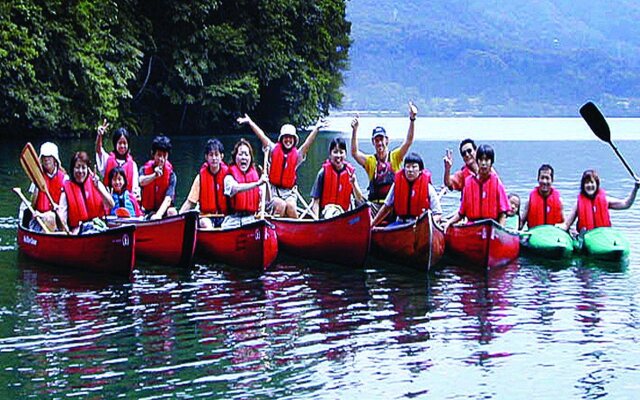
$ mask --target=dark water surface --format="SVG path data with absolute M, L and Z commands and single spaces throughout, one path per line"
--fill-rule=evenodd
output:
M 16 246 L 16 199 L 9 188 L 28 185 L 16 159 L 24 142 L 3 142 L 0 151 L 0 398 L 173 398 L 177 397 L 232 398 L 600 398 L 636 398 L 640 383 L 640 235 L 639 205 L 635 205 L 627 212 L 612 212 L 613 223 L 627 235 L 633 246 L 628 264 L 591 263 L 580 259 L 558 262 L 521 258 L 510 266 L 484 273 L 444 263 L 428 274 L 371 258 L 361 270 L 282 256 L 266 273 L 249 272 L 218 264 L 201 262 L 185 270 L 140 263 L 129 279 L 45 267 L 19 255 Z M 597 141 L 545 142 L 496 141 L 497 168 L 508 189 L 524 197 L 535 184 L 537 166 L 547 161 L 556 167 L 556 183 L 567 205 L 574 202 L 581 171 L 596 166 L 610 195 L 620 197 L 628 195 L 632 182 L 607 145 Z M 177 168 L 179 183 L 178 198 L 181 203 L 201 162 L 203 138 L 177 138 L 171 158 Z M 426 141 L 421 133 L 414 147 L 440 182 L 444 147 L 457 148 L 457 141 Z M 302 192 L 308 192 L 332 134 L 320 137 L 302 170 Z M 640 142 L 626 140 L 618 145 L 631 164 L 640 168 Z M 66 164 L 73 149 L 92 149 L 92 141 L 61 142 L 62 158 Z M 134 155 L 142 163 L 150 138 L 135 138 Z M 454 209 L 459 196 L 449 194 L 444 201 L 446 210 Z M 366 130 L 360 143 L 364 151 L 372 151 Z M 364 172 L 359 169 L 360 186 L 366 186 Z M 227 138 L 228 155 L 236 138 Z

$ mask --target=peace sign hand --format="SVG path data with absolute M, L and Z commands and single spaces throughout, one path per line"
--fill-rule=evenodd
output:
M 106 132 L 109 126 L 109 124 L 105 118 L 103 121 L 102 125 L 98 126 L 97 131 L 97 132 L 99 136 L 103 136 Z

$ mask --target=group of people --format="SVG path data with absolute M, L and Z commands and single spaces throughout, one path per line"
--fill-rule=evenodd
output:
M 203 229 L 236 227 L 254 221 L 260 209 L 278 217 L 297 218 L 303 213 L 316 218 L 328 218 L 369 201 L 372 207 L 374 226 L 409 223 L 430 209 L 436 223 L 442 223 L 445 230 L 453 224 L 490 218 L 516 229 L 554 223 L 567 231 L 577 218 L 578 231 L 611 225 L 608 209 L 628 209 L 634 202 L 640 182 L 636 182 L 628 198 L 618 199 L 607 196 L 594 169 L 585 171 L 581 180 L 581 192 L 571 212 L 565 218 L 561 196 L 553 186 L 554 172 L 552 165 L 544 164 L 538 169 L 538 186 L 531 191 L 528 202 L 520 216 L 520 197 L 515 194 L 508 195 L 493 165 L 495 160 L 494 148 L 486 144 L 478 146 L 470 139 L 463 140 L 458 148 L 465 165 L 452 174 L 453 157 L 448 149 L 444 157 L 444 188 L 461 192 L 460 208 L 451 216 L 444 220 L 438 193 L 420 155 L 410 151 L 414 136 L 417 108 L 409 102 L 409 126 L 406 137 L 398 148 L 391 150 L 386 130 L 379 126 L 373 129 L 371 140 L 376 153 L 364 154 L 358 146 L 359 117 L 352 120 L 351 156 L 366 172 L 369 182 L 366 201 L 357 181 L 354 166 L 347 161 L 347 143 L 340 137 L 330 140 L 328 157 L 319 170 L 311 191 L 311 203 L 307 204 L 297 189 L 297 171 L 325 122 L 320 119 L 301 145 L 296 128 L 290 124 L 282 125 L 276 143 L 246 114 L 236 120 L 241 125 L 247 125 L 260 141 L 265 153 L 265 169 L 255 166 L 253 146 L 244 137 L 234 145 L 229 164 L 225 163 L 224 145 L 217 139 L 208 139 L 204 149 L 204 160 L 179 213 L 200 207 L 199 227 Z M 37 189 L 33 190 L 34 218 L 29 225 L 31 229 L 41 229 L 42 220 L 52 231 L 64 226 L 76 233 L 96 230 L 95 220 L 108 215 L 157 219 L 175 215 L 176 175 L 169 160 L 172 147 L 170 139 L 163 135 L 153 138 L 150 159 L 139 168 L 130 153 L 130 136 L 125 128 L 118 128 L 112 135 L 113 151 L 108 153 L 103 146 L 103 138 L 109 127 L 106 120 L 98 127 L 95 146 L 96 163 L 93 169 L 89 155 L 82 151 L 73 154 L 67 174 L 61 165 L 57 146 L 49 141 L 40 148 L 40 160 L 52 202 Z

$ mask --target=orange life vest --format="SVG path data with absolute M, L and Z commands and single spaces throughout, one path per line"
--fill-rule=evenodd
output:
M 229 167 L 223 162 L 221 162 L 220 169 L 216 174 L 211 174 L 208 163 L 204 163 L 201 168 L 199 173 L 200 181 L 200 209 L 201 213 L 227 214 L 228 205 L 227 204 L 227 199 L 224 195 L 224 177 L 227 175 Z
M 322 167 L 324 171 L 322 194 L 320 200 L 320 205 L 323 209 L 327 204 L 335 204 L 340 205 L 345 212 L 349 209 L 351 196 L 353 189 L 350 177 L 355 171 L 355 170 L 351 164 L 345 162 L 344 167 L 340 172 L 336 171 L 328 159 L 323 163 Z
M 49 177 L 49 175 L 45 173 L 43 174 L 45 179 L 46 184 L 49 192 L 54 202 L 57 204 L 59 203 L 65 178 L 65 174 L 58 168 L 57 172 L 55 173 L 53 177 Z M 38 191 L 38 194 L 36 198 L 35 205 L 36 210 L 40 212 L 44 212 L 52 210 L 52 206 L 46 194 L 42 191 Z
M 134 163 L 133 159 L 130 154 L 127 154 L 125 161 L 121 166 L 124 170 L 127 181 L 127 190 L 132 191 L 134 176 Z M 103 182 L 108 188 L 112 182 L 109 182 L 109 174 L 112 169 L 120 165 L 117 160 L 114 152 L 111 152 L 107 160 L 104 175 Z
M 611 225 L 610 216 L 608 208 L 608 203 L 606 197 L 606 193 L 603 189 L 599 189 L 594 199 L 592 199 L 580 193 L 578 197 L 578 218 L 577 227 L 579 232 L 584 229 L 589 230 L 600 227 L 610 227 Z
M 155 179 L 147 185 L 142 187 L 142 205 L 146 212 L 155 211 L 158 209 L 164 200 L 170 181 L 171 174 L 173 170 L 171 163 L 167 160 L 164 164 L 163 169 L 163 175 Z M 143 171 L 144 175 L 151 175 L 154 171 L 154 161 L 151 160 L 144 164 Z
M 237 193 L 229 199 L 229 205 L 230 211 L 235 213 L 242 212 L 255 213 L 259 211 L 260 197 L 260 191 L 258 187 L 246 191 Z M 228 175 L 232 175 L 235 180 L 239 183 L 247 183 L 256 182 L 259 180 L 259 176 L 254 166 L 251 166 L 247 172 L 243 173 L 237 165 L 231 165 L 228 170 Z
M 394 210 L 396 215 L 403 218 L 412 217 L 417 217 L 430 208 L 429 193 L 429 185 L 431 181 L 431 173 L 425 169 L 420 174 L 413 182 L 408 182 L 403 169 L 395 174 L 394 199 Z
M 68 224 L 70 228 L 74 228 L 80 225 L 80 222 L 88 221 L 97 217 L 101 217 L 105 215 L 105 210 L 101 195 L 99 191 L 92 182 L 91 178 L 87 178 L 82 186 L 70 180 L 66 180 L 63 185 L 67 200 L 68 208 Z
M 285 150 L 281 143 L 277 143 L 274 148 L 271 155 L 271 164 L 269 174 L 269 180 L 271 184 L 277 187 L 289 189 L 293 188 L 296 182 L 296 170 L 299 158 L 299 154 L 298 150 L 295 146 L 288 151 Z
M 500 213 L 506 212 L 506 209 L 501 210 L 500 201 L 500 191 L 504 192 L 504 188 L 496 174 L 492 172 L 487 180 L 481 182 L 477 176 L 471 175 L 466 178 L 462 198 L 460 214 L 465 216 L 471 221 L 488 218 L 497 219 Z
M 527 224 L 529 228 L 541 225 L 554 224 L 560 223 L 564 221 L 564 216 L 563 218 L 559 192 L 551 187 L 551 193 L 546 197 L 541 196 L 538 186 L 530 192 L 529 198 L 527 220 Z

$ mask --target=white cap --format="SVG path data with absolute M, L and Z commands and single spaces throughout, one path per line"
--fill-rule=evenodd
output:
M 57 162 L 59 168 L 61 164 L 60 162 L 58 148 L 54 143 L 50 142 L 46 142 L 41 145 L 39 157 L 41 158 L 45 156 L 52 156 Z
M 282 125 L 278 139 L 279 142 L 281 140 L 283 136 L 287 135 L 294 136 L 295 138 L 295 143 L 297 144 L 299 140 L 298 134 L 297 134 L 295 126 L 291 124 L 286 124 Z

